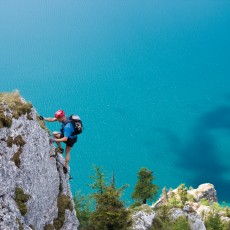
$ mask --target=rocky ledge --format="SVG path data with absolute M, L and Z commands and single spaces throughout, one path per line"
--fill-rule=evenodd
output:
M 162 194 L 159 200 L 152 205 L 153 206 L 143 205 L 138 207 L 133 211 L 132 218 L 133 225 L 131 229 L 136 230 L 174 229 L 173 225 L 178 219 L 186 221 L 190 230 L 206 230 L 205 221 L 210 217 L 220 218 L 218 219 L 223 222 L 221 223 L 222 229 L 230 229 L 230 209 L 227 207 L 221 207 L 217 202 L 216 190 L 212 184 L 207 183 L 201 185 L 196 189 L 187 189 L 182 183 L 177 189 L 163 190 Z M 162 227 L 165 223 L 166 228 Z
M 50 157 L 54 152 L 54 146 L 49 143 L 49 133 L 38 118 L 38 114 L 31 104 L 22 99 L 17 92 L 6 94 L 0 94 L 0 229 L 8 230 L 17 229 L 23 229 L 50 230 L 54 229 L 73 230 L 78 229 L 79 223 L 77 218 L 71 193 L 68 174 L 64 174 L 62 166 L 59 162 L 64 162 L 63 156 L 58 156 L 58 158 Z

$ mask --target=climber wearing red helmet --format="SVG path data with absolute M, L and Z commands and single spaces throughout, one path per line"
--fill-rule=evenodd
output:
M 58 146 L 55 150 L 56 153 L 62 153 L 65 151 L 64 150 L 61 145 L 61 142 L 64 142 L 66 145 L 66 150 L 65 148 L 66 155 L 65 162 L 65 166 L 63 169 L 65 174 L 66 173 L 68 172 L 68 165 L 70 158 L 70 152 L 73 146 L 77 141 L 77 136 L 74 132 L 74 128 L 68 117 L 66 117 L 65 112 L 62 110 L 58 110 L 54 115 L 54 117 L 52 118 L 46 118 L 42 116 L 40 116 L 40 119 L 43 120 L 50 122 L 53 122 L 58 121 L 62 124 L 60 132 L 54 131 L 53 133 L 53 137 L 55 138 L 50 138 L 51 142 L 56 142 Z

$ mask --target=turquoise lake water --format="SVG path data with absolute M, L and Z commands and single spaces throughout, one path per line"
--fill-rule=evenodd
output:
M 135 0 L 119 1 L 104 0 L 94 1 L 83 0 L 77 1 L 6 1 L 0 0 L 0 91 L 11 91 L 17 88 L 25 99 L 32 102 L 39 114 L 51 117 L 57 109 L 64 109 L 67 114 L 78 113 L 84 122 L 85 129 L 71 153 L 71 173 L 75 179 L 70 183 L 73 193 L 79 190 L 86 194 L 91 191 L 87 185 L 91 183 L 90 175 L 94 174 L 93 165 L 102 166 L 109 180 L 114 170 L 118 187 L 126 183 L 131 186 L 125 191 L 124 198 L 128 204 L 132 202 L 130 195 L 133 191 L 138 170 L 143 166 L 153 170 L 156 184 L 162 187 L 175 187 L 182 183 L 195 187 L 204 182 L 213 183 L 217 189 L 219 201 L 230 201 L 230 24 L 230 0 L 159 1 L 153 0 L 139 1 Z M 51 130 L 58 129 L 59 125 L 46 124 Z

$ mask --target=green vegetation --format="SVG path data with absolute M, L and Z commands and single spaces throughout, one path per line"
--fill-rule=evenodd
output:
M 11 117 L 4 115 L 3 111 L 2 113 L 1 111 L 3 110 L 0 110 L 0 128 L 1 128 L 5 127 L 10 128 L 12 124 L 12 120 Z
M 169 208 L 182 208 L 184 206 L 179 197 L 177 196 L 176 195 L 172 190 L 169 194 L 168 203 Z
M 178 188 L 178 193 L 180 197 L 180 199 L 183 205 L 184 205 L 187 200 L 188 200 L 187 195 L 187 190 L 188 190 L 185 186 L 185 184 L 181 184 Z
M 16 187 L 15 190 L 15 200 L 19 209 L 19 210 L 23 216 L 27 213 L 27 208 L 25 204 L 29 199 L 30 197 L 29 195 L 25 194 L 22 188 Z
M 57 200 L 58 212 L 58 216 L 55 220 L 54 218 L 53 224 L 55 229 L 57 230 L 61 229 L 65 221 L 65 210 L 67 210 L 67 209 L 71 211 L 73 211 L 73 208 L 72 203 L 69 197 L 63 194 L 61 195 L 59 195 Z
M 53 220 L 53 224 L 47 224 L 44 228 L 44 230 L 59 230 L 63 227 L 65 220 L 65 211 L 68 210 L 73 211 L 73 207 L 71 199 L 67 195 L 63 194 L 62 195 L 63 190 L 62 181 L 60 177 L 59 190 L 59 194 L 57 199 L 58 217 Z
M 10 137 L 7 140 L 7 145 L 8 147 L 12 147 L 13 144 L 16 144 L 17 146 L 21 146 L 20 147 L 16 153 L 15 152 L 11 160 L 14 161 L 15 165 L 19 168 L 20 168 L 21 160 L 20 161 L 20 156 L 22 151 L 21 147 L 26 143 L 23 139 L 21 135 L 19 135 L 13 139 L 14 138 Z
M 15 164 L 19 169 L 20 167 L 21 162 L 20 157 L 21 153 L 21 149 L 19 149 L 13 156 L 11 160 L 14 161 Z
M 92 197 L 88 196 L 81 195 L 79 191 L 74 197 L 75 208 L 80 225 L 79 229 L 90 229 L 91 224 L 90 223 L 90 219 L 92 212 Z
M 40 119 L 38 115 L 37 114 L 36 118 L 39 123 L 40 127 L 45 130 L 50 134 L 50 132 L 46 126 L 44 121 Z
M 8 137 L 7 142 L 7 147 L 12 147 L 13 143 L 13 138 L 12 137 Z
M 23 139 L 21 135 L 19 135 L 13 139 L 12 137 L 8 137 L 7 142 L 7 147 L 12 147 L 13 143 L 14 144 L 21 147 L 25 145 L 26 143 Z
M 16 220 L 19 226 L 18 230 L 19 228 L 19 230 L 23 230 L 23 226 L 21 222 L 17 217 Z
M 157 214 L 153 221 L 152 225 L 150 229 L 151 230 L 190 230 L 190 228 L 187 218 L 186 220 L 186 216 L 179 216 L 176 220 L 172 221 L 170 218 L 170 209 L 167 205 L 163 205 L 157 209 Z
M 167 204 L 168 204 L 170 208 L 182 208 L 185 204 L 186 202 L 191 201 L 189 202 L 194 202 L 195 199 L 194 199 L 193 195 L 189 194 L 188 191 L 187 186 L 186 188 L 185 184 L 180 184 L 175 192 L 171 190 L 169 192 L 169 194 L 168 194 L 165 192 L 167 195 Z
M 122 194 L 127 185 L 122 186 L 121 188 L 117 189 L 115 185 L 115 179 L 114 175 L 110 184 L 106 183 L 104 173 L 101 172 L 101 168 L 95 166 L 95 175 L 90 177 L 93 179 L 93 184 L 90 185 L 94 192 L 92 195 L 85 200 L 85 197 L 78 194 L 74 197 L 76 211 L 78 214 L 80 222 L 80 229 L 105 230 L 126 230 L 131 224 L 129 215 L 129 211 L 125 207 L 125 203 L 119 200 Z M 93 208 L 92 206 L 93 200 L 95 204 Z
M 21 147 L 25 145 L 26 143 L 23 139 L 21 135 L 19 135 L 15 137 L 13 141 L 13 144 L 17 144 L 16 145 Z
M 205 199 L 207 198 L 203 198 L 200 200 L 200 204 L 205 206 L 209 206 L 209 200 Z
M 122 193 L 126 186 L 124 186 L 120 189 L 116 189 L 114 177 L 111 185 L 107 185 L 105 182 L 105 177 L 100 168 L 96 167 L 95 166 L 96 176 L 90 177 L 95 180 L 91 187 L 95 192 L 92 196 L 95 200 L 96 204 L 96 208 L 90 217 L 90 221 L 95 230 L 121 230 L 126 229 L 130 225 L 129 218 L 129 212 L 125 209 L 124 204 L 120 199 Z
M 190 227 L 188 222 L 185 216 L 181 216 L 179 217 L 173 222 L 172 226 L 172 230 L 190 230 Z
M 153 175 L 153 172 L 149 170 L 146 168 L 141 168 L 139 172 L 138 173 L 138 180 L 133 193 L 132 192 L 132 197 L 135 201 L 139 203 L 146 204 L 148 199 L 153 200 L 155 199 L 159 188 L 158 187 L 157 185 L 153 184 L 153 180 L 155 179 Z
M 168 206 L 164 205 L 163 205 L 156 209 L 157 213 L 157 214 L 153 221 L 152 226 L 150 229 L 151 230 L 171 230 L 170 223 L 169 212 L 170 210 Z
M 44 229 L 45 230 L 55 230 L 54 225 L 50 224 L 49 224 L 45 226 Z
M 210 212 L 205 221 L 205 225 L 207 230 L 223 230 L 223 224 L 220 218 L 219 214 L 211 212 Z
M 32 117 L 28 114 L 30 113 L 32 108 L 32 104 L 27 102 L 25 102 L 22 100 L 18 91 L 13 91 L 15 92 L 7 93 L 0 93 L 0 128 L 7 127 L 11 127 L 12 123 L 12 118 L 18 119 L 21 115 L 26 114 L 28 119 L 32 119 Z M 8 115 L 5 115 L 4 111 L 10 112 L 11 109 L 12 113 L 12 117 Z

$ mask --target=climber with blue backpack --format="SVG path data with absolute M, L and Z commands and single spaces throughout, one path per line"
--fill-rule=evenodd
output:
M 57 142 L 55 143 L 59 146 L 55 149 L 55 154 L 59 153 L 63 154 L 64 150 L 61 145 L 61 142 L 64 142 L 66 145 L 65 154 L 66 152 L 65 164 L 63 168 L 64 173 L 68 173 L 68 165 L 70 158 L 70 152 L 72 148 L 77 141 L 77 135 L 81 133 L 82 133 L 83 127 L 82 122 L 79 116 L 75 115 L 72 115 L 69 117 L 66 116 L 64 111 L 62 110 L 58 110 L 54 115 L 54 117 L 50 117 L 46 118 L 42 116 L 38 117 L 42 120 L 50 122 L 55 122 L 57 121 L 61 123 L 61 127 L 60 132 L 54 131 L 53 133 L 53 137 L 49 139 L 51 143 Z

